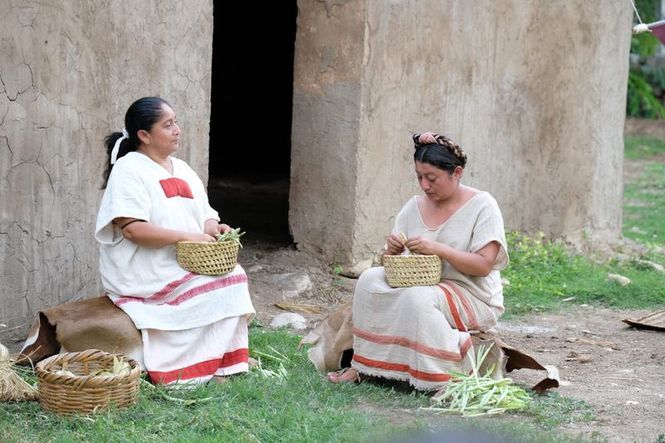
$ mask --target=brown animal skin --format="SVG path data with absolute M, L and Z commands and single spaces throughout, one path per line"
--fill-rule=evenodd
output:
M 36 322 L 31 329 L 17 360 L 18 363 L 25 364 L 35 363 L 43 359 L 61 352 L 73 352 L 91 349 L 98 349 L 108 352 L 125 354 L 143 366 L 141 335 L 128 315 L 114 305 L 108 297 L 102 296 L 63 304 L 40 311 Z

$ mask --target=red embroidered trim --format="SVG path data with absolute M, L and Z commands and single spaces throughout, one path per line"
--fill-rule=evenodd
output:
M 232 366 L 236 364 L 248 362 L 249 353 L 247 348 L 242 348 L 234 351 L 225 353 L 221 358 L 214 359 L 198 363 L 182 368 L 170 371 L 147 371 L 153 383 L 170 383 L 179 380 L 186 380 L 213 375 L 218 369 Z
M 465 354 L 465 352 L 461 353 L 434 348 L 417 342 L 402 336 L 397 336 L 379 335 L 353 326 L 353 334 L 358 337 L 370 342 L 385 345 L 398 345 L 412 349 L 419 353 L 445 360 L 456 362 L 462 361 Z
M 451 375 L 447 373 L 428 373 L 414 369 L 405 364 L 392 363 L 369 359 L 354 353 L 353 360 L 366 366 L 381 369 L 402 372 L 410 374 L 413 377 L 420 380 L 432 382 L 446 382 L 450 380 Z

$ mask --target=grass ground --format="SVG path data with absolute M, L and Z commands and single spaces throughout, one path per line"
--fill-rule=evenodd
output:
M 624 194 L 624 212 L 623 227 L 625 236 L 649 245 L 654 244 L 665 245 L 665 230 L 664 226 L 665 216 L 665 140 L 643 137 L 636 137 L 626 139 L 626 160 L 642 163 L 641 173 L 638 177 L 625 185 Z
M 372 441 L 417 441 L 419 433 L 472 436 L 494 441 L 520 441 L 567 442 L 576 440 L 557 431 L 557 426 L 565 422 L 581 422 L 593 419 L 593 413 L 587 404 L 552 393 L 535 399 L 527 410 L 500 417 L 469 419 L 441 416 L 433 420 L 430 412 L 419 411 L 430 403 L 427 395 L 369 383 L 354 386 L 329 384 L 310 366 L 304 349 L 298 349 L 299 338 L 285 331 L 268 331 L 255 324 L 250 332 L 251 348 L 257 357 L 261 357 L 263 371 L 255 370 L 246 375 L 232 378 L 227 384 L 205 386 L 186 393 L 189 405 L 167 399 L 159 389 L 142 387 L 138 406 L 129 409 L 63 418 L 43 411 L 37 403 L 0 403 L 0 441 L 97 441 L 112 442 L 135 441 L 345 442 Z M 636 260 L 609 261 L 600 265 L 585 257 L 573 255 L 562 245 L 511 233 L 509 239 L 512 266 L 503 274 L 511 283 L 506 289 L 507 312 L 514 316 L 527 312 L 555 309 L 564 303 L 594 303 L 621 308 L 652 308 L 665 306 L 665 287 L 662 274 Z M 665 210 L 663 157 L 665 142 L 653 139 L 627 139 L 626 160 L 644 162 L 643 172 L 632 182 L 626 184 L 626 219 L 625 236 L 646 244 L 644 258 L 664 264 L 665 229 L 662 220 Z M 606 279 L 609 272 L 625 275 L 634 282 L 625 288 Z M 603 441 L 603 436 L 585 436 L 584 441 Z
M 444 416 L 432 427 L 432 414 L 418 409 L 429 405 L 428 395 L 367 383 L 356 385 L 331 385 L 312 369 L 304 349 L 298 349 L 299 337 L 285 331 L 267 331 L 255 325 L 251 332 L 251 347 L 260 359 L 263 371 L 253 370 L 248 374 L 236 377 L 227 383 L 200 387 L 181 396 L 193 403 L 187 406 L 166 398 L 161 391 L 146 387 L 141 390 L 139 403 L 136 407 L 86 416 L 60 417 L 42 410 L 36 402 L 0 404 L 0 440 L 28 442 L 63 441 L 118 442 L 129 441 L 162 442 L 166 441 L 313 442 L 404 441 L 421 431 L 450 433 L 468 426 L 473 422 Z M 527 411 L 513 417 L 529 417 L 530 424 L 517 420 L 505 421 L 500 418 L 478 420 L 482 426 L 473 426 L 475 434 L 504 435 L 514 441 L 536 441 L 551 442 L 568 441 L 549 431 L 562 421 L 591 419 L 592 415 L 587 405 L 552 394 L 538 399 Z M 280 367 L 284 368 L 286 376 L 279 376 Z

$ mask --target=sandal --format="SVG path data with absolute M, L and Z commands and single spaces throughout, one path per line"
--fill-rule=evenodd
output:
M 351 367 L 347 367 L 335 372 L 330 372 L 327 374 L 327 378 L 330 382 L 335 383 L 359 383 L 361 380 L 359 373 L 356 369 Z

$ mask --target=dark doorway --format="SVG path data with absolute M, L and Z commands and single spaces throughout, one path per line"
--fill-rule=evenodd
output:
M 209 182 L 208 190 L 212 206 L 219 211 L 223 222 L 246 231 L 245 242 L 293 243 L 288 226 L 288 200 L 290 165 L 294 50 L 297 10 L 296 0 L 257 3 L 237 1 L 214 1 L 214 31 L 213 36 Z

